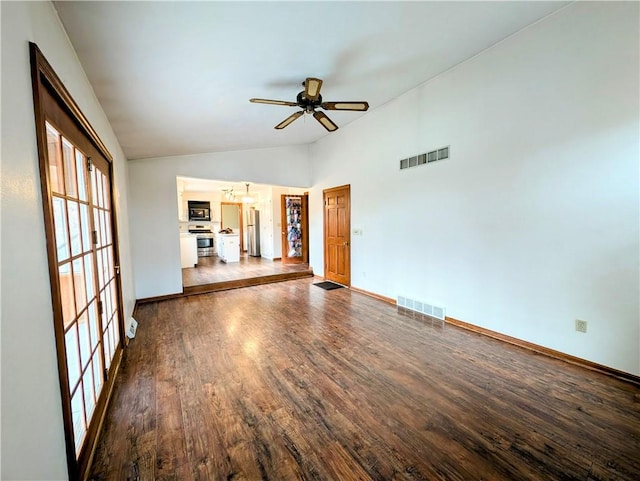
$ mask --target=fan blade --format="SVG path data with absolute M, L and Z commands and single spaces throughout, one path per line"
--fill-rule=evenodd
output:
M 249 102 L 255 103 L 270 104 L 274 105 L 291 106 L 297 106 L 298 104 L 294 102 L 290 102 L 278 100 L 264 99 L 256 98 L 252 98 Z
M 323 82 L 321 79 L 313 78 L 307 78 L 304 83 L 305 87 L 305 97 L 310 100 L 317 100 L 320 94 L 320 90 Z
M 338 129 L 338 126 L 326 116 L 323 112 L 315 111 L 313 115 L 316 119 L 324 128 L 330 132 L 332 132 Z
M 361 111 L 367 111 L 370 105 L 365 101 L 348 101 L 346 102 L 324 102 L 319 106 L 326 110 L 338 110 Z
M 298 111 L 288 117 L 283 121 L 277 125 L 276 124 L 275 129 L 283 129 L 286 127 L 298 118 L 303 115 L 304 111 Z

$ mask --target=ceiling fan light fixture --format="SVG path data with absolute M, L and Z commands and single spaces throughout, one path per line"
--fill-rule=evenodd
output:
M 324 102 L 320 92 L 323 82 L 321 79 L 309 77 L 302 83 L 304 90 L 298 93 L 296 98 L 296 102 L 290 102 L 278 100 L 255 98 L 249 100 L 253 103 L 260 103 L 276 105 L 299 107 L 301 110 L 291 115 L 274 127 L 279 130 L 283 129 L 304 114 L 313 114 L 314 118 L 329 132 L 333 132 L 338 129 L 337 125 L 323 113 L 315 110 L 318 108 L 325 110 L 352 111 L 359 111 L 363 112 L 369 109 L 369 104 L 365 101 L 356 101 Z

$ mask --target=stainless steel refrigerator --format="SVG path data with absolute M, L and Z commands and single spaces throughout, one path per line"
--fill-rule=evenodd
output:
M 250 208 L 249 213 L 249 217 L 247 226 L 248 230 L 248 255 L 255 257 L 261 257 L 260 248 L 260 230 L 259 211 Z

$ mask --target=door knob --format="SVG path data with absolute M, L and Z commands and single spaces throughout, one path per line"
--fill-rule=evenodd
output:
M 344 242 L 343 245 L 345 246 L 349 246 L 349 242 Z

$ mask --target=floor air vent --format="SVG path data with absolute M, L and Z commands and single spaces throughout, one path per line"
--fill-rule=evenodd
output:
M 441 320 L 445 320 L 445 308 L 443 307 L 430 304 L 401 296 L 397 296 L 397 306 L 403 308 L 418 312 Z
M 400 169 L 402 170 L 418 166 L 427 164 L 441 160 L 449 159 L 450 146 L 446 146 L 429 152 L 410 157 L 400 160 Z

